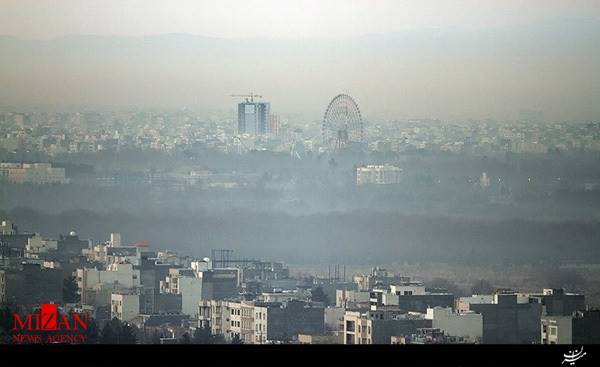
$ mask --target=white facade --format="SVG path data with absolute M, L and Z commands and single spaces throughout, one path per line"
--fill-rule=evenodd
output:
M 573 337 L 572 333 L 573 329 L 572 324 L 573 316 L 550 316 L 541 318 L 541 344 L 573 344 Z
M 198 309 L 198 304 L 202 299 L 202 278 L 190 277 L 180 277 L 179 280 L 178 291 L 181 295 L 182 303 L 182 313 L 189 315 L 192 317 L 197 317 Z
M 494 304 L 494 295 L 490 294 L 491 295 L 473 295 L 469 297 L 460 297 L 456 303 L 457 307 L 457 311 L 461 312 L 470 311 L 470 304 Z
M 110 242 L 111 246 L 113 246 L 117 247 L 121 246 L 121 234 L 119 233 L 111 233 L 110 238 Z
M 58 242 L 55 240 L 45 239 L 36 233 L 35 237 L 28 238 L 28 242 L 26 246 L 26 251 L 29 253 L 44 253 L 50 250 L 58 250 Z
M 211 264 L 210 259 L 206 258 L 204 260 L 200 261 L 194 261 L 190 263 L 190 267 L 194 270 L 195 273 L 200 273 L 204 271 L 207 271 L 211 269 Z
M 139 315 L 140 301 L 140 295 L 132 292 L 133 293 L 111 293 L 111 318 L 116 318 L 120 320 L 129 322 Z
M 87 293 L 93 293 L 101 284 L 117 284 L 122 288 L 130 288 L 128 289 L 139 287 L 140 283 L 140 270 L 134 269 L 132 264 L 121 263 L 123 264 L 112 264 L 110 268 L 106 270 L 98 270 L 94 268 L 77 269 L 77 278 L 78 286 L 81 291 L 82 303 L 87 305 L 88 299 Z
M 481 340 L 483 332 L 483 319 L 482 315 L 474 312 L 458 313 L 453 312 L 452 308 L 435 307 L 435 308 L 427 308 L 426 319 L 432 320 L 432 327 L 442 329 L 447 335 L 467 338 L 475 342 L 477 342 Z
M 260 295 L 259 299 L 264 302 L 288 302 L 292 300 L 299 299 L 299 295 L 294 291 L 285 291 L 281 292 L 265 292 Z
M 426 294 L 425 287 L 422 283 L 414 283 L 416 284 L 398 285 L 390 285 L 390 290 L 392 294 L 397 295 L 422 295 Z
M 336 292 L 336 307 L 351 307 L 356 305 L 360 303 L 368 303 L 370 296 L 370 291 L 363 291 L 345 290 L 337 289 Z
M 14 224 L 10 221 L 3 220 L 0 227 L 0 234 L 8 235 L 12 235 L 16 234 L 16 232 Z
M 396 184 L 400 182 L 400 177 L 402 169 L 398 167 L 387 164 L 385 165 L 369 165 L 356 168 L 356 185 L 375 184 L 385 185 L 392 184 Z
M 346 311 L 344 307 L 328 307 L 324 309 L 325 321 L 325 326 L 327 330 L 334 331 L 338 331 L 341 324 L 342 324 L 344 315 Z

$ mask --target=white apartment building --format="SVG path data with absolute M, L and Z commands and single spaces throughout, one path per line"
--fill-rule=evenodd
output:
M 44 239 L 43 237 L 36 233 L 34 237 L 28 238 L 28 241 L 26 245 L 26 251 L 29 253 L 33 253 L 37 254 L 41 253 L 45 253 L 52 250 L 55 251 L 58 249 L 58 241 L 49 239 Z
M 546 316 L 541 318 L 541 340 L 542 344 L 573 344 L 573 329 L 572 324 L 573 320 L 573 316 Z
M 336 289 L 336 307 L 341 307 L 348 308 L 357 307 L 361 304 L 368 304 L 370 297 L 370 291 L 360 291 L 350 290 Z
M 369 165 L 356 168 L 356 185 L 374 184 L 385 185 L 400 183 L 401 168 L 387 164 L 383 165 Z
M 434 307 L 434 308 L 427 308 L 426 319 L 432 320 L 432 327 L 442 329 L 446 335 L 465 338 L 473 342 L 480 342 L 483 334 L 483 318 L 481 314 L 470 311 L 462 313 L 457 313 L 453 312 L 452 308 Z
M 289 303 L 272 303 L 249 301 L 204 300 L 199 302 L 198 323 L 199 327 L 210 327 L 212 334 L 221 335 L 229 342 L 237 336 L 246 344 L 264 344 L 280 340 L 297 338 L 298 334 L 304 333 L 313 334 L 322 334 L 324 330 L 324 309 L 320 307 L 312 307 L 303 302 L 293 301 Z
M 105 270 L 99 270 L 92 268 L 77 269 L 77 280 L 78 286 L 81 292 L 81 300 L 82 304 L 91 304 L 95 298 L 98 289 L 102 288 L 101 285 L 113 285 L 118 284 L 119 288 L 123 288 L 130 289 L 139 287 L 140 283 L 140 270 L 134 269 L 133 264 L 125 263 L 112 264 Z
M 282 291 L 280 292 L 264 292 L 258 296 L 259 300 L 263 302 L 288 302 L 292 300 L 296 300 L 301 298 L 297 291 Z
M 238 288 L 239 269 L 217 269 L 201 271 L 197 271 L 192 268 L 179 268 L 177 269 L 170 269 L 169 274 L 164 281 L 161 281 L 161 290 L 166 293 L 181 294 L 182 298 L 182 312 L 193 317 L 197 317 L 198 308 L 198 304 L 201 300 L 212 299 L 219 300 L 238 296 Z M 201 264 L 197 263 L 196 268 L 202 268 Z
M 111 294 L 111 319 L 116 317 L 118 320 L 129 322 L 139 315 L 140 305 L 140 294 L 136 291 L 126 291 L 124 292 L 115 292 Z
M 17 233 L 16 226 L 15 224 L 10 221 L 3 220 L 1 223 L 0 228 L 0 234 L 7 235 L 13 235 Z
M 161 291 L 167 293 L 176 294 L 180 294 L 182 298 L 182 313 L 189 315 L 193 317 L 197 316 L 198 308 L 198 304 L 202 299 L 203 283 L 203 279 L 198 277 L 195 271 L 190 268 L 176 268 L 169 270 L 169 274 L 164 281 L 161 281 Z
M 404 284 L 396 285 L 390 285 L 390 292 L 395 295 L 425 295 L 426 293 L 424 284 L 420 282 L 409 282 Z

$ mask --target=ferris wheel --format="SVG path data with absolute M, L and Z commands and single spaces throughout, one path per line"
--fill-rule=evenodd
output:
M 351 142 L 363 142 L 363 123 L 360 111 L 356 103 L 353 98 L 346 94 L 339 94 L 331 100 L 325 112 L 322 125 L 323 145 L 330 151 L 336 151 L 346 146 Z

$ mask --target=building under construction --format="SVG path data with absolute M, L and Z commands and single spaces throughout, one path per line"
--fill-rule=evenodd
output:
M 269 132 L 270 108 L 270 103 L 266 102 L 255 102 L 253 98 L 262 96 L 252 93 L 245 95 L 231 95 L 234 97 L 245 97 L 244 101 L 238 104 L 238 133 L 242 134 L 263 135 Z

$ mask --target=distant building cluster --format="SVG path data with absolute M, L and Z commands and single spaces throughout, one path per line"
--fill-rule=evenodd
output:
M 363 185 L 372 184 L 381 185 L 388 185 L 400 183 L 401 177 L 402 169 L 392 165 L 387 164 L 383 165 L 368 165 L 356 168 L 356 185 Z
M 83 240 L 73 231 L 56 239 L 47 238 L 35 233 L 23 232 L 12 222 L 5 220 L 0 225 L 0 304 L 32 310 L 44 303 L 56 303 L 62 308 L 90 312 L 100 329 L 112 319 L 133 326 L 139 343 L 177 343 L 193 335 L 206 335 L 208 339 L 225 343 L 266 344 L 292 343 L 315 344 L 462 344 L 469 343 L 498 344 L 591 344 L 600 342 L 600 311 L 587 307 L 584 295 L 551 288 L 530 294 L 502 288 L 490 293 L 459 297 L 444 289 L 426 287 L 423 282 L 377 267 L 367 274 L 354 274 L 350 280 L 340 276 L 339 268 L 327 277 L 290 275 L 289 268 L 284 263 L 244 258 L 233 258 L 233 250 L 215 249 L 208 258 L 196 259 L 167 250 L 151 250 L 147 242 L 126 243 L 119 233 L 112 233 L 108 241 L 99 243 Z
M 272 113 L 270 103 L 248 99 L 237 105 L 237 115 L 211 113 L 201 117 L 186 111 L 153 113 L 137 112 L 5 113 L 0 113 L 0 148 L 10 152 L 26 151 L 41 152 L 53 156 L 68 154 L 136 149 L 172 152 L 196 148 L 200 146 L 224 152 L 237 152 L 239 143 L 237 136 L 244 135 L 249 148 L 264 149 L 276 152 L 288 152 L 293 142 L 300 142 L 317 154 L 322 148 L 321 125 L 308 123 L 307 116 L 282 117 Z M 416 152 L 420 151 L 454 153 L 478 156 L 513 154 L 543 154 L 555 151 L 600 151 L 600 123 L 569 123 L 565 122 L 547 123 L 525 116 L 516 121 L 496 121 L 492 120 L 451 122 L 430 119 L 382 120 L 370 125 L 365 125 L 364 138 L 369 150 L 375 152 Z M 294 131 L 303 131 L 299 136 L 294 136 Z
M 63 168 L 54 167 L 49 163 L 12 163 L 0 162 L 0 180 L 5 180 L 12 183 L 21 184 L 25 183 L 40 184 L 61 184 L 69 182 L 65 175 L 65 169 Z

